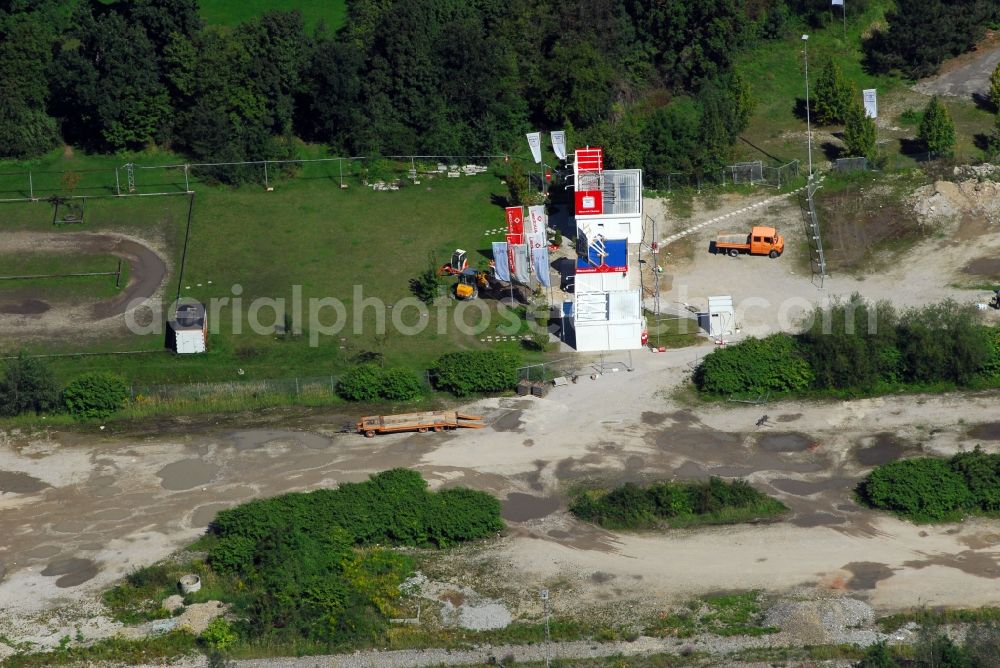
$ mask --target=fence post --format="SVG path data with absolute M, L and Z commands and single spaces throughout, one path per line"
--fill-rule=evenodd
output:
M 297 376 L 295 379 L 296 397 L 299 397 L 300 391 L 299 383 L 299 379 Z
M 116 185 L 116 196 L 120 196 L 121 195 L 120 190 L 120 181 L 118 168 L 116 165 L 115 169 Z

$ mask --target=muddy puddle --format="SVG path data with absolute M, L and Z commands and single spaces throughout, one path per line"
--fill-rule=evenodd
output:
M 987 440 L 1000 440 L 1000 422 L 994 422 L 992 423 L 986 423 L 975 426 L 969 430 L 969 437 L 976 439 Z
M 878 466 L 895 460 L 901 457 L 907 448 L 904 442 L 891 434 L 881 433 L 874 437 L 872 445 L 859 449 L 855 456 L 858 462 L 865 466 Z
M 776 452 L 780 453 L 789 452 L 801 452 L 806 450 L 814 444 L 814 440 L 809 436 L 805 434 L 797 432 L 773 432 L 761 435 L 757 440 L 757 446 L 762 450 L 769 452 Z
M 178 491 L 205 485 L 212 480 L 219 470 L 218 466 L 199 459 L 185 459 L 166 465 L 156 473 L 161 479 L 161 485 L 164 489 Z
M 27 299 L 20 302 L 0 304 L 0 313 L 15 315 L 39 315 L 48 311 L 52 308 L 48 303 L 38 299 Z
M 501 516 L 508 521 L 521 522 L 545 517 L 556 511 L 560 505 L 558 497 L 542 497 L 521 493 L 511 493 L 502 503 Z
M 241 452 L 263 448 L 273 443 L 292 442 L 303 445 L 309 449 L 318 450 L 330 447 L 332 440 L 316 433 L 285 430 L 250 430 L 234 432 L 227 435 L 227 441 L 233 444 L 236 450 Z
M 74 587 L 95 577 L 98 571 L 96 564 L 92 560 L 77 558 L 69 558 L 49 563 L 40 574 L 44 576 L 60 576 L 56 581 L 56 586 L 62 588 Z
M 851 562 L 842 567 L 843 569 L 851 572 L 853 577 L 846 584 L 847 589 L 856 591 L 863 590 L 874 590 L 878 582 L 890 578 L 893 574 L 893 570 L 887 565 L 883 563 L 873 562 Z
M 35 493 L 49 487 L 49 485 L 38 479 L 28 474 L 21 472 L 16 472 L 0 471 L 0 493 L 27 494 Z
M 641 420 L 643 424 L 653 426 L 661 425 L 666 419 L 666 415 L 648 411 L 644 411 L 641 415 Z
M 522 410 L 509 410 L 492 422 L 492 426 L 495 431 L 502 432 L 507 432 L 518 431 L 523 424 L 521 419 L 523 412 Z
M 1000 278 L 1000 258 L 988 257 L 974 259 L 966 265 L 962 271 L 967 274 L 986 277 Z

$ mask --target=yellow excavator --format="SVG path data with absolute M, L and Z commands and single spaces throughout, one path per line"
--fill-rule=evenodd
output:
M 460 300 L 470 300 L 476 298 L 481 290 L 485 291 L 490 289 L 491 285 L 489 276 L 486 272 L 477 270 L 472 268 L 467 268 L 458 274 L 458 281 L 455 287 L 455 297 Z
M 511 305 L 515 303 L 527 304 L 530 299 L 530 291 L 527 287 L 498 280 L 495 276 L 492 268 L 488 270 L 479 270 L 468 266 L 467 252 L 461 249 L 456 249 L 453 254 L 451 262 L 440 267 L 438 271 L 439 276 L 451 275 L 456 277 L 457 281 L 453 293 L 456 299 L 465 301 L 475 299 L 480 296 L 490 295 Z

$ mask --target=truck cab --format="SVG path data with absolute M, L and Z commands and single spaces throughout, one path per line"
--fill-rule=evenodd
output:
M 755 226 L 752 229 L 750 237 L 750 247 L 749 252 L 753 255 L 768 255 L 775 257 L 782 254 L 784 249 L 784 239 L 774 227 Z

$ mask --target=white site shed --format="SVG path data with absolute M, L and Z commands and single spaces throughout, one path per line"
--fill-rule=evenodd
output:
M 178 354 L 204 353 L 207 349 L 207 339 L 208 327 L 206 311 L 203 305 L 199 303 L 186 303 L 178 306 L 173 318 L 167 323 L 166 336 L 166 347 Z
M 575 300 L 573 318 L 573 326 L 575 338 L 575 350 L 585 352 L 638 349 L 642 347 L 642 335 L 644 328 L 640 291 L 636 290 L 578 293 Z
M 711 337 L 718 338 L 734 334 L 736 329 L 735 314 L 732 296 L 709 296 L 708 301 L 708 332 Z

